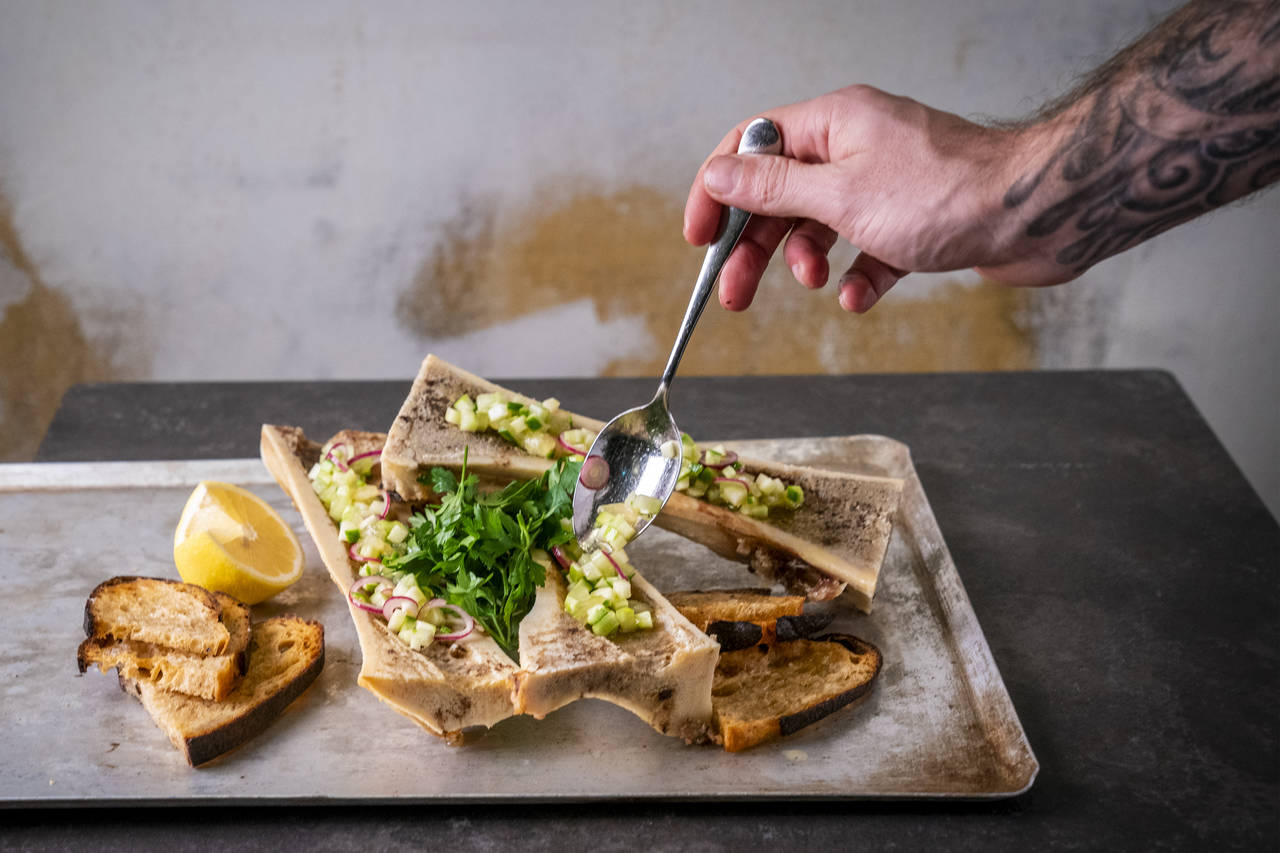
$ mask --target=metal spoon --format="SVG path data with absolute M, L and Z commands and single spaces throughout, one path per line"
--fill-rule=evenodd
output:
M 710 245 L 654 399 L 646 405 L 623 412 L 605 426 L 590 447 L 573 496 L 573 527 L 578 540 L 588 547 L 596 518 L 602 505 L 624 502 L 632 494 L 652 496 L 664 504 L 674 490 L 681 469 L 680 432 L 668 408 L 668 391 L 691 334 L 706 305 L 723 266 L 740 237 L 751 215 L 747 211 L 730 207 L 721 233 Z M 745 128 L 737 153 L 776 154 L 781 151 L 781 136 L 774 122 L 758 117 Z M 636 526 L 636 536 L 647 527 L 653 517 L 642 515 Z M 662 448 L 674 441 L 674 456 L 664 455 Z

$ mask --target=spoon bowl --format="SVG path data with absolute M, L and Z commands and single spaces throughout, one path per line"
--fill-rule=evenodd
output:
M 590 473 L 593 463 L 586 461 L 573 495 L 574 529 L 579 541 L 588 544 L 595 519 L 601 506 L 624 502 L 633 494 L 653 496 L 663 502 L 673 492 L 681 471 L 681 455 L 664 456 L 659 449 L 667 442 L 680 443 L 680 432 L 666 406 L 665 395 L 661 394 L 644 406 L 628 410 L 615 417 L 601 432 L 588 453 L 587 460 L 602 459 L 606 466 L 603 484 L 594 489 Z M 642 515 L 637 527 L 637 533 L 650 522 Z M 579 528 L 579 519 L 584 520 L 584 526 Z
M 730 207 L 721 234 L 709 245 L 700 273 L 655 397 L 647 405 L 627 410 L 604 426 L 589 449 L 573 496 L 573 529 L 580 543 L 589 548 L 600 507 L 625 501 L 633 494 L 652 497 L 664 505 L 676 487 L 682 465 L 681 434 L 668 407 L 668 391 L 685 348 L 726 261 L 740 237 L 751 215 L 747 211 Z M 781 136 L 775 124 L 767 118 L 756 118 L 744 130 L 738 154 L 776 154 L 781 152 Z M 635 526 L 635 536 L 644 530 L 655 517 L 642 514 Z M 663 446 L 675 441 L 676 452 L 669 456 L 662 453 Z

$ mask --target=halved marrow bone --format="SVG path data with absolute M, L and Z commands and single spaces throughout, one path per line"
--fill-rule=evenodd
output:
M 901 479 L 857 475 L 741 458 L 747 474 L 763 473 L 803 487 L 806 502 L 798 511 L 772 514 L 767 523 L 680 493 L 673 494 L 655 523 L 706 546 L 723 557 L 745 564 L 762 577 L 813 600 L 830 600 L 847 588 L 856 607 L 869 612 L 903 488 Z M 405 498 L 425 497 L 426 489 L 417 478 L 435 466 L 457 468 L 466 449 L 468 471 L 493 484 L 537 476 L 553 463 L 549 460 L 529 455 L 492 432 L 466 433 L 444 421 L 445 410 L 461 395 L 500 391 L 523 403 L 537 402 L 430 355 L 425 360 L 389 433 L 382 458 L 384 482 Z M 598 431 L 604 423 L 574 413 L 573 425 Z
M 719 647 L 684 618 L 638 573 L 632 580 L 634 592 L 652 606 L 656 627 L 611 639 L 599 637 L 563 612 L 564 583 L 558 572 L 551 571 L 519 629 L 519 666 L 486 634 L 450 644 L 436 642 L 420 651 L 412 651 L 375 615 L 349 605 L 364 657 L 358 683 L 435 735 L 461 743 L 463 728 L 492 726 L 515 713 L 541 717 L 583 696 L 603 699 L 631 710 L 660 732 L 694 742 L 710 739 L 711 688 Z M 297 427 L 263 425 L 261 449 L 265 464 L 296 505 L 334 582 L 345 596 L 358 571 L 306 475 L 323 446 L 307 439 Z M 383 446 L 385 435 L 346 431 L 335 437 L 359 453 Z

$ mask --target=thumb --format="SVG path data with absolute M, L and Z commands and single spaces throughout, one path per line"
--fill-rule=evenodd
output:
M 703 184 L 708 194 L 718 202 L 743 209 L 752 213 L 782 218 L 804 218 L 817 220 L 828 225 L 834 225 L 842 219 L 833 175 L 829 164 L 809 164 L 783 156 L 751 154 L 747 155 L 724 155 L 711 159 L 704 169 Z

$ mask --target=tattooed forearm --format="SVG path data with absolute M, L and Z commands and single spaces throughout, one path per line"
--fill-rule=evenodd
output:
M 1190 3 L 1103 67 L 1082 88 L 1047 110 L 1035 126 L 1049 142 L 1034 160 L 1039 161 L 1007 190 L 1003 205 L 1024 215 L 1024 236 L 1046 244 L 1055 262 L 1073 274 L 1182 222 L 1241 197 L 1280 178 L 1280 0 L 1207 0 Z

